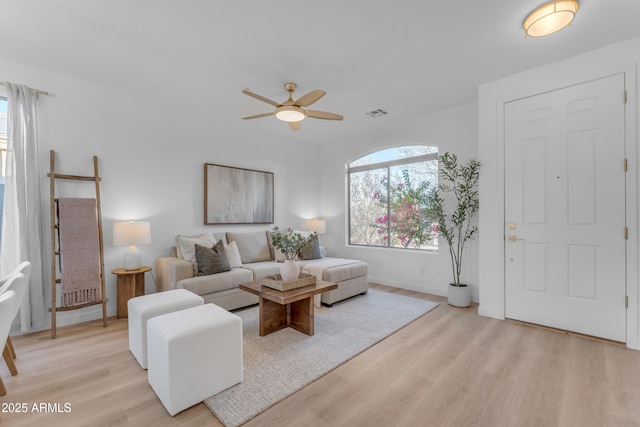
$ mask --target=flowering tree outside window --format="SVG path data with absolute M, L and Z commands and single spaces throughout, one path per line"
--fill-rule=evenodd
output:
M 381 182 L 382 190 L 374 193 L 374 199 L 378 200 L 380 207 L 388 207 L 388 212 L 376 218 L 374 226 L 377 230 L 377 233 L 383 236 L 383 240 L 389 242 L 389 246 L 418 249 L 435 237 L 433 226 L 428 217 L 428 209 L 426 196 L 434 185 L 428 181 L 423 181 L 416 185 L 412 185 L 409 171 L 405 168 L 402 172 L 402 182 L 390 184 L 385 176 Z
M 427 146 L 409 146 L 384 150 L 370 154 L 350 164 L 348 169 L 349 187 L 349 243 L 353 245 L 377 246 L 406 249 L 437 250 L 437 231 L 428 219 L 426 195 L 437 185 L 437 147 Z
M 358 244 L 370 246 L 386 246 L 386 243 L 376 229 L 370 226 L 376 219 L 387 211 L 387 207 L 381 207 L 375 197 L 379 183 L 383 176 L 386 176 L 386 170 L 380 169 L 354 173 L 350 175 L 350 204 L 349 209 L 350 213 L 351 233 L 351 242 Z

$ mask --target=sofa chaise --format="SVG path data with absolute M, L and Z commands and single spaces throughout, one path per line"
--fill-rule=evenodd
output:
M 183 288 L 203 297 L 205 303 L 213 303 L 227 310 L 233 310 L 258 303 L 258 297 L 238 289 L 239 284 L 259 280 L 265 276 L 279 274 L 281 253 L 271 245 L 271 231 L 252 232 L 203 233 L 197 236 L 177 236 L 176 247 L 172 248 L 172 256 L 156 258 L 157 283 L 156 292 L 179 288 Z M 337 289 L 323 293 L 320 302 L 329 306 L 334 303 L 356 295 L 366 293 L 368 289 L 368 264 L 358 260 L 324 257 L 325 251 L 322 247 L 319 258 L 298 260 L 302 272 L 315 275 L 317 279 L 339 284 Z M 210 248 L 222 240 L 231 270 L 207 275 L 200 275 L 195 255 L 196 244 Z

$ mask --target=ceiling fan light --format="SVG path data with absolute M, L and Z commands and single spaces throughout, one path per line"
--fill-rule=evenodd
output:
M 277 108 L 276 117 L 280 120 L 287 122 L 297 122 L 303 120 L 306 116 L 303 110 L 299 107 L 291 105 L 284 105 Z
M 536 37 L 545 36 L 556 32 L 570 25 L 574 18 L 579 6 L 577 0 L 558 0 L 543 4 L 528 15 L 524 20 L 523 25 L 525 32 L 525 36 Z

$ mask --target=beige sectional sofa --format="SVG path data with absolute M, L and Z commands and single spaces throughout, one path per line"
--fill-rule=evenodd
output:
M 275 259 L 281 259 L 279 252 L 271 244 L 270 231 L 249 232 L 205 233 L 198 236 L 177 236 L 176 247 L 172 249 L 172 256 L 156 258 L 156 292 L 179 288 L 187 289 L 203 297 L 206 303 L 210 302 L 229 310 L 235 309 L 258 303 L 258 296 L 239 290 L 239 284 L 258 280 L 268 275 L 278 274 L 281 264 Z M 328 305 L 353 296 L 366 293 L 368 289 L 368 265 L 362 261 L 337 258 L 323 258 L 298 261 L 303 272 L 315 275 L 319 279 L 339 284 L 337 289 L 323 293 L 321 299 L 323 304 Z M 220 240 L 224 243 L 231 270 L 209 275 L 198 275 L 198 269 L 195 263 L 194 249 L 195 243 L 210 247 Z

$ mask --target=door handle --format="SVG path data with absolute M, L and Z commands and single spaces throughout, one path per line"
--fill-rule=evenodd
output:
M 507 238 L 510 242 L 515 242 L 517 241 L 524 240 L 523 238 L 519 238 L 515 235 L 508 235 Z

